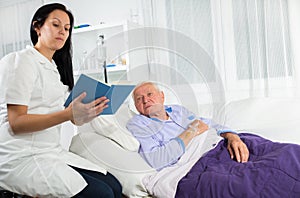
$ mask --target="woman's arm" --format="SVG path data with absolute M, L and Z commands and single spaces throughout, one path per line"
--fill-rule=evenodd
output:
M 80 101 L 87 95 L 84 93 L 79 96 L 64 110 L 48 114 L 28 114 L 28 107 L 23 105 L 18 105 L 8 104 L 7 106 L 8 116 L 8 120 L 13 132 L 17 134 L 27 133 L 34 132 L 46 129 L 70 120 L 77 125 L 81 125 L 85 123 L 90 121 L 99 115 L 107 105 L 108 100 L 106 97 L 102 97 L 88 104 L 84 104 Z

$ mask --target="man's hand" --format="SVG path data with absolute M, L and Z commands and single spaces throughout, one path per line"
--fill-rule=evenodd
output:
M 227 132 L 228 133 L 223 133 L 220 135 L 228 140 L 228 143 L 227 148 L 230 154 L 231 159 L 233 159 L 235 155 L 235 157 L 237 161 L 243 163 L 248 161 L 249 155 L 249 151 L 246 145 L 240 138 L 238 135 L 233 133 Z

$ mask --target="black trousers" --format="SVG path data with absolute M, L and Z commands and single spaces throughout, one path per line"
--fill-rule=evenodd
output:
M 83 169 L 71 166 L 72 168 L 82 175 L 82 176 L 88 184 L 81 192 L 74 196 L 76 198 L 91 198 L 95 197 L 102 198 L 121 198 L 122 196 L 122 189 L 121 185 L 117 179 L 111 174 L 108 171 L 106 175 L 105 175 L 101 173 L 93 171 Z

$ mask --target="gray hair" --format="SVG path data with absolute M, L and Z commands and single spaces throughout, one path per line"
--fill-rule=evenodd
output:
M 133 100 L 134 98 L 135 92 L 138 88 L 143 86 L 146 85 L 152 85 L 156 90 L 160 92 L 161 90 L 157 84 L 157 83 L 150 81 L 144 81 L 139 83 L 138 83 L 134 89 L 132 93 L 133 93 L 132 96 Z

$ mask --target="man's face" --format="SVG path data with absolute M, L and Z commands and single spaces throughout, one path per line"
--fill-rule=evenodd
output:
M 136 108 L 138 111 L 140 113 L 146 116 L 148 116 L 157 111 L 160 111 L 164 109 L 163 105 L 164 103 L 164 96 L 163 92 L 156 89 L 156 87 L 151 84 L 144 84 L 137 88 L 134 92 L 134 100 Z

